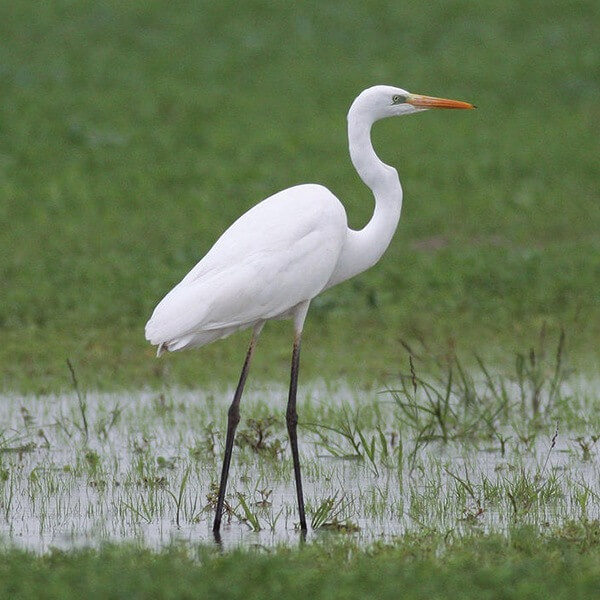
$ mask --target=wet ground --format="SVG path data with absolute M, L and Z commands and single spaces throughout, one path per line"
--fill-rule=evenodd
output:
M 514 523 L 531 523 L 540 528 L 574 519 L 600 517 L 600 474 L 597 457 L 597 421 L 594 394 L 576 392 L 586 400 L 573 404 L 577 417 L 570 418 L 562 404 L 543 417 L 528 418 L 514 408 L 513 415 L 464 434 L 441 437 L 434 427 L 423 431 L 409 419 L 390 394 L 315 384 L 299 400 L 301 453 L 310 538 L 345 534 L 363 542 L 388 541 L 406 532 L 433 529 L 455 535 L 468 528 L 507 530 Z M 215 486 L 220 473 L 225 421 L 231 391 L 176 391 L 162 392 L 24 397 L 5 395 L 0 400 L 0 537 L 4 543 L 43 552 L 52 547 L 66 548 L 126 540 L 156 548 L 175 542 L 212 543 Z M 274 385 L 248 391 L 242 405 L 242 418 L 232 464 L 222 534 L 223 546 L 296 544 L 300 541 L 293 476 L 284 420 L 286 390 Z

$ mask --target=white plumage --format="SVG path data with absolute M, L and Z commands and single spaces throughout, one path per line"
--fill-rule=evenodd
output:
M 402 190 L 396 170 L 380 161 L 372 147 L 370 133 L 372 124 L 382 118 L 412 113 L 431 108 L 474 108 L 468 103 L 411 94 L 403 89 L 386 86 L 375 86 L 364 91 L 355 99 L 348 114 L 348 134 L 351 159 L 362 180 L 372 190 L 375 200 L 375 210 L 369 223 L 360 231 L 348 229 L 345 210 L 337 198 L 323 186 L 312 184 L 299 185 L 282 191 L 257 204 L 229 227 L 206 255 L 157 306 L 146 326 L 146 338 L 158 347 L 158 354 L 207 344 L 241 329 L 252 327 L 253 333 L 240 378 L 228 415 L 227 438 L 213 530 L 218 540 L 235 432 L 240 417 L 239 405 L 257 338 L 265 322 L 271 319 L 293 318 L 295 331 L 289 394 L 286 418 L 293 459 L 301 532 L 307 529 L 304 507 L 297 437 L 296 395 L 299 366 L 301 334 L 310 301 L 323 290 L 352 277 L 375 264 L 389 245 L 399 220 L 402 204 Z
M 339 200 L 327 189 L 319 185 L 307 184 L 293 187 L 269 197 L 244 214 L 227 229 L 207 254 L 159 304 L 146 326 L 146 337 L 153 344 L 159 345 L 159 354 L 164 350 L 174 351 L 195 346 L 201 346 L 239 330 L 254 326 L 257 322 L 291 316 L 297 305 L 316 296 L 326 285 L 335 269 L 347 230 L 346 214 Z
M 375 86 L 362 92 L 353 103 L 348 114 L 348 133 L 351 158 L 361 178 L 372 190 L 377 204 L 371 222 L 359 232 L 348 229 L 345 211 L 338 199 L 325 187 L 314 184 L 297 185 L 275 194 L 253 207 L 229 227 L 206 255 L 158 305 L 146 326 L 146 338 L 158 347 L 158 353 L 202 345 L 270 319 L 295 316 L 295 308 L 301 303 L 309 301 L 325 288 L 345 280 L 373 265 L 387 248 L 399 220 L 402 201 L 402 191 L 396 170 L 379 161 L 371 145 L 370 132 L 373 123 L 382 118 L 416 112 L 429 108 L 473 108 L 467 103 L 411 94 L 405 90 L 388 86 Z

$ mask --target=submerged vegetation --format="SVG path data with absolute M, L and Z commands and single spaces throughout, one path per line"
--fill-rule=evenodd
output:
M 0 437 L 0 508 L 2 512 L 0 588 L 12 598 L 195 597 L 222 593 L 231 598 L 263 598 L 276 592 L 287 599 L 306 594 L 308 585 L 317 598 L 364 598 L 366 590 L 378 597 L 426 598 L 459 593 L 465 598 L 495 597 L 501 588 L 503 598 L 595 598 L 600 590 L 600 471 L 596 443 L 600 435 L 597 386 L 566 369 L 560 340 L 556 351 L 545 353 L 541 347 L 516 358 L 513 373 L 492 373 L 482 360 L 479 371 L 467 371 L 458 363 L 439 367 L 438 376 L 420 374 L 425 361 L 413 354 L 393 390 L 357 392 L 342 386 L 314 385 L 300 404 L 301 448 L 310 531 L 305 544 L 299 534 L 290 460 L 282 414 L 286 390 L 270 387 L 248 390 L 225 508 L 221 545 L 215 547 L 211 531 L 228 393 L 171 391 L 116 395 L 84 393 L 72 364 L 73 393 L 46 397 L 4 396 L 1 403 L 4 428 Z
M 418 374 L 425 361 L 411 353 L 406 374 L 395 378 L 399 385 L 384 391 L 357 392 L 343 385 L 314 385 L 300 403 L 301 448 L 307 508 L 314 538 L 321 531 L 343 532 L 362 546 L 426 531 L 462 536 L 474 528 L 487 532 L 507 532 L 516 525 L 532 525 L 541 533 L 549 526 L 600 519 L 600 479 L 596 443 L 600 436 L 600 417 L 595 409 L 599 399 L 592 382 L 574 375 L 565 367 L 563 335 L 550 353 L 543 333 L 539 347 L 516 357 L 513 373 L 493 373 L 480 358 L 478 371 L 466 371 L 458 361 L 438 366 L 439 376 Z M 6 540 L 40 550 L 129 539 L 158 548 L 175 541 L 212 543 L 210 524 L 215 506 L 228 392 L 185 392 L 180 390 L 113 395 L 85 394 L 77 378 L 75 367 L 69 363 L 74 385 L 72 394 L 42 397 L 4 396 L 2 406 L 0 509 L 4 516 L 3 534 Z M 248 390 L 225 508 L 223 539 L 224 545 L 290 543 L 297 541 L 297 514 L 283 414 L 285 390 L 272 386 Z

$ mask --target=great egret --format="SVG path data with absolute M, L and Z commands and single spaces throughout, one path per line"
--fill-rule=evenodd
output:
M 379 85 L 364 90 L 353 102 L 348 113 L 348 134 L 351 159 L 361 179 L 372 191 L 375 198 L 375 208 L 372 218 L 362 230 L 348 229 L 345 209 L 339 200 L 325 187 L 315 184 L 298 185 L 279 192 L 257 204 L 229 227 L 200 262 L 158 304 L 146 326 L 146 338 L 159 348 L 157 354 L 202 346 L 242 329 L 252 328 L 252 336 L 236 391 L 228 413 L 226 445 L 213 530 L 219 532 L 236 427 L 239 421 L 239 405 L 257 339 L 266 321 L 273 319 L 292 319 L 294 328 L 291 374 L 286 420 L 292 452 L 301 531 L 307 531 L 298 452 L 296 398 L 302 329 L 311 300 L 321 292 L 366 270 L 378 261 L 388 246 L 398 224 L 402 203 L 402 190 L 397 171 L 379 160 L 372 146 L 370 135 L 372 123 L 384 118 L 409 114 L 433 108 L 472 109 L 471 103 L 413 94 L 401 88 Z

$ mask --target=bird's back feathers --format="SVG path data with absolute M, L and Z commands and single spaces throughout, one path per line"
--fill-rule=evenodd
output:
M 266 199 L 245 213 L 226 230 L 206 255 L 158 305 L 146 326 L 146 339 L 171 351 L 193 346 L 201 346 L 261 321 L 284 316 L 298 304 L 315 296 L 323 289 L 334 269 L 343 246 L 347 228 L 346 214 L 342 205 L 332 193 L 322 186 L 308 184 L 289 188 Z

